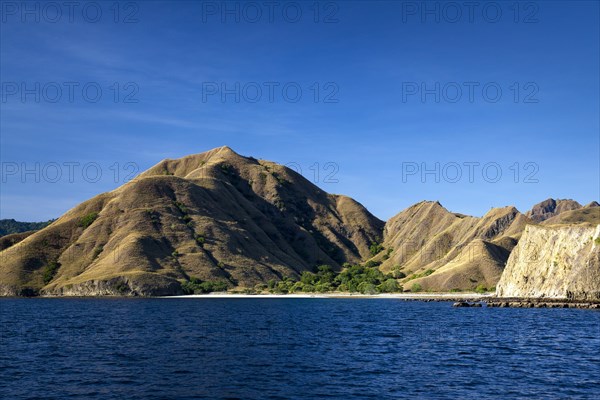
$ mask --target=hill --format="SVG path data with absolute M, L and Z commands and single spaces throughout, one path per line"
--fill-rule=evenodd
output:
M 53 220 L 48 221 L 44 222 L 23 222 L 17 221 L 13 219 L 0 219 L 0 237 L 12 234 L 38 230 L 41 229 L 50 224 Z
M 75 207 L 48 226 L 0 252 L 0 292 L 4 295 L 35 293 L 55 295 L 93 295 L 116 294 L 141 295 L 166 295 L 182 293 L 182 285 L 189 281 L 218 282 L 229 287 L 252 287 L 256 284 L 285 277 L 296 277 L 320 264 L 328 264 L 339 270 L 343 263 L 358 263 L 369 255 L 369 244 L 381 237 L 384 223 L 372 215 L 359 203 L 345 196 L 327 194 L 292 170 L 272 162 L 240 156 L 227 146 L 175 160 L 164 160 L 128 183 L 111 192 L 99 195 Z
M 595 201 L 584 207 L 572 200 L 544 200 L 524 215 L 514 207 L 493 208 L 481 218 L 450 212 L 437 201 L 423 201 L 400 212 L 385 223 L 375 217 L 359 203 L 346 196 L 328 194 L 292 170 L 272 162 L 239 155 L 227 146 L 173 160 L 163 160 L 132 181 L 110 192 L 101 194 L 75 207 L 43 229 L 12 234 L 0 238 L 0 295 L 170 295 L 201 291 L 264 288 L 266 283 L 291 289 L 298 282 L 315 289 L 330 287 L 372 290 L 402 288 L 413 291 L 492 290 L 500 280 L 510 255 L 527 226 L 600 224 L 600 206 Z M 304 273 L 325 265 L 316 276 Z
M 514 207 L 508 207 L 492 209 L 484 216 L 480 218 L 452 213 L 447 210 L 438 202 L 420 202 L 399 213 L 386 223 L 384 233 L 383 252 L 372 259 L 382 263 L 380 268 L 384 271 L 390 271 L 401 278 L 405 288 L 442 291 L 459 290 L 472 290 L 478 287 L 493 288 L 500 277 L 511 250 L 516 244 L 525 225 L 531 221 Z

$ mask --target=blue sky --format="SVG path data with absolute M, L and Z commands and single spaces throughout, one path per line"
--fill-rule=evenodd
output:
M 83 200 L 118 186 L 131 174 L 142 171 L 165 158 L 176 158 L 227 144 L 241 154 L 292 165 L 326 191 L 352 196 L 383 220 L 421 200 L 439 200 L 448 210 L 481 216 L 492 207 L 514 205 L 522 211 L 547 198 L 573 198 L 585 204 L 600 197 L 599 2 L 519 2 L 481 2 L 473 11 L 459 3 L 423 2 L 361 1 L 316 2 L 291 2 L 282 1 L 272 10 L 262 2 L 228 2 L 225 14 L 221 2 L 120 2 L 115 10 L 113 2 L 81 3 L 78 9 L 55 9 L 32 1 L 24 11 L 20 2 L 2 2 L 0 50 L 1 91 L 0 116 L 2 174 L 0 197 L 0 219 L 41 220 L 57 217 Z M 422 176 L 422 169 L 435 171 Z

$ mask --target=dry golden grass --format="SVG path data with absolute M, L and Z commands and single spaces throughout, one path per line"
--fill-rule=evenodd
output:
M 194 277 L 204 280 L 224 280 L 231 286 L 250 286 L 286 276 L 297 277 L 303 270 L 311 270 L 318 264 L 329 264 L 339 269 L 343 262 L 359 262 L 369 255 L 369 243 L 382 235 L 383 223 L 368 212 L 362 205 L 347 197 L 327 194 L 295 172 L 277 164 L 240 156 L 226 146 L 208 152 L 175 160 L 165 160 L 143 173 L 136 179 L 111 192 L 102 194 L 75 207 L 49 226 L 0 252 L 0 293 L 13 294 L 25 287 L 51 294 L 107 294 L 120 292 L 150 294 L 161 292 L 165 286 L 172 288 L 172 294 L 177 292 L 178 282 Z

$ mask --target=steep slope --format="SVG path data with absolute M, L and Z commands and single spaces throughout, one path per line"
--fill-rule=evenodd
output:
M 585 300 L 600 300 L 600 225 L 578 225 L 527 226 L 521 240 L 510 256 L 507 265 L 497 286 L 497 295 L 501 297 L 522 297 L 565 298 Z
M 403 211 L 388 221 L 384 230 L 384 244 L 385 252 L 374 259 L 382 261 L 382 270 L 387 271 L 397 271 L 406 276 L 403 281 L 404 286 L 408 288 L 417 285 L 426 290 L 446 291 L 455 289 L 464 290 L 471 290 L 480 285 L 492 288 L 500 277 L 504 266 L 510 252 L 515 245 L 525 225 L 530 220 L 513 207 L 492 209 L 484 217 L 480 218 L 451 213 L 444 208 L 437 202 L 422 202 Z
M 176 160 L 164 160 L 125 185 L 111 192 L 102 194 L 75 207 L 49 226 L 0 252 L 0 293 L 6 295 L 40 291 L 47 294 L 88 295 L 117 294 L 160 295 L 181 293 L 180 283 L 193 277 L 203 280 L 223 280 L 230 286 L 250 287 L 258 283 L 287 276 L 295 276 L 324 262 L 338 268 L 343 262 L 359 262 L 369 254 L 369 244 L 382 235 L 383 223 L 368 212 L 362 205 L 347 197 L 327 194 L 292 170 L 271 162 L 241 156 L 225 146 L 210 151 Z
M 576 210 L 583 207 L 576 201 L 569 199 L 563 200 L 559 199 L 557 200 L 550 198 L 533 206 L 531 210 L 526 213 L 526 216 L 535 222 L 541 222 L 567 211 Z

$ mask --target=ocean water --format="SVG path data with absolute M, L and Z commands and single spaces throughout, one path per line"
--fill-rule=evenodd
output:
M 551 309 L 453 308 L 449 302 L 413 302 L 389 299 L 5 299 L 0 300 L 0 399 L 28 399 L 347 399 L 351 398 L 382 399 L 600 399 L 600 312 L 595 310 Z

